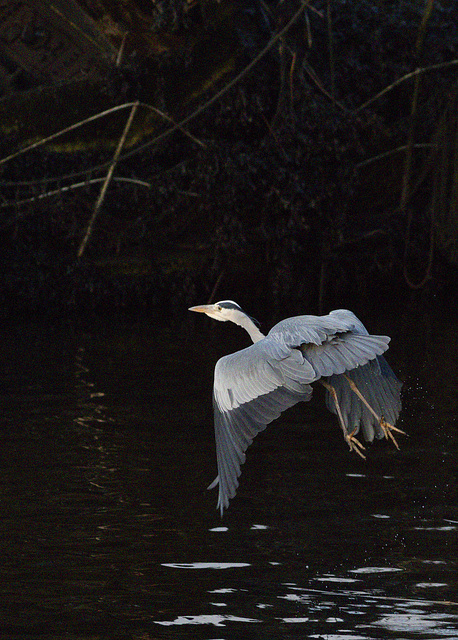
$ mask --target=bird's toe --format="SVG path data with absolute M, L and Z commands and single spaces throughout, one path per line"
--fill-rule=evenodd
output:
M 361 457 L 364 459 L 367 457 L 361 452 L 366 449 L 363 444 L 354 436 L 357 431 L 357 427 L 350 433 L 346 433 L 344 436 L 347 443 L 349 445 L 350 451 L 354 451 Z
M 399 446 L 392 432 L 394 431 L 403 435 L 408 435 L 404 431 L 385 421 L 382 415 L 380 422 L 380 426 L 386 439 L 391 439 L 395 446 L 399 451 Z

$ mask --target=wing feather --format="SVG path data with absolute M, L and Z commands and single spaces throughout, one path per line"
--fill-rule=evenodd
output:
M 354 314 L 347 310 L 336 310 L 325 316 L 300 316 L 289 318 L 280 322 L 272 328 L 268 335 L 273 341 L 290 348 L 299 348 L 306 359 L 314 369 L 317 379 L 324 376 L 328 377 L 334 374 L 339 374 L 365 364 L 387 350 L 390 338 L 386 336 L 379 336 L 369 335 L 364 326 Z
M 309 384 L 316 378 L 313 369 L 298 350 L 280 349 L 274 344 L 272 350 L 268 340 L 262 340 L 248 348 L 220 359 L 215 368 L 214 391 L 214 415 L 218 473 L 217 479 L 210 486 L 219 485 L 218 507 L 222 512 L 236 492 L 242 464 L 245 460 L 245 452 L 256 435 L 288 408 L 299 402 L 309 400 L 312 390 Z
M 320 345 L 306 344 L 301 345 L 301 351 L 315 371 L 317 378 L 340 374 L 363 365 L 385 352 L 388 348 L 389 338 L 385 336 L 358 335 L 350 332 L 331 337 Z

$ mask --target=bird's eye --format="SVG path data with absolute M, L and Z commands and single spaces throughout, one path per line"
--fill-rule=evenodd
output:
M 222 307 L 218 305 L 217 307 L 217 311 L 222 311 Z

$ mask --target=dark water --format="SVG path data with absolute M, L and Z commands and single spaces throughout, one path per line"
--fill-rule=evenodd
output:
M 333 417 L 322 409 L 320 398 L 287 413 L 256 440 L 249 453 L 238 492 L 222 522 L 216 510 L 216 493 L 204 490 L 215 474 L 210 392 L 213 362 L 230 348 L 221 343 L 221 327 L 210 333 L 207 324 L 196 345 L 193 324 L 179 341 L 157 325 L 123 324 L 93 328 L 37 323 L 6 329 L 0 351 L 2 416 L 0 458 L 0 638 L 138 639 L 175 638 L 221 639 L 324 638 L 331 640 L 458 638 L 458 613 L 456 463 L 456 326 L 450 323 L 437 331 L 433 320 L 412 339 L 409 318 L 389 332 L 394 336 L 391 362 L 406 381 L 405 409 L 400 424 L 411 436 L 402 439 L 400 453 L 384 442 L 372 446 L 365 462 L 348 452 Z M 237 332 L 230 347 L 245 346 L 245 337 Z

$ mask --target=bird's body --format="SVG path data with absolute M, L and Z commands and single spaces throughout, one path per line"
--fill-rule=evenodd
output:
M 202 312 L 218 320 L 229 320 L 245 328 L 254 342 L 251 346 L 219 359 L 215 368 L 213 397 L 218 476 L 209 487 L 219 486 L 218 508 L 223 512 L 236 492 L 241 465 L 245 460 L 245 452 L 255 436 L 287 409 L 301 401 L 308 401 L 312 394 L 312 382 L 321 381 L 328 390 L 326 403 L 329 409 L 337 414 L 348 445 L 363 457 L 361 444 L 354 436 L 361 428 L 366 440 L 390 436 L 396 444 L 391 430 L 400 431 L 393 426 L 400 412 L 400 384 L 382 354 L 388 349 L 389 337 L 369 335 L 363 324 L 350 310 L 338 310 L 324 316 L 303 315 L 286 319 L 276 324 L 265 337 L 250 317 L 234 301 L 223 301 L 212 305 L 193 306 L 190 310 Z

